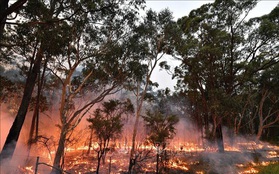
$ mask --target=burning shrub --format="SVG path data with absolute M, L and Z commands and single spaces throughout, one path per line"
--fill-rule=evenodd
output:
M 98 173 L 101 159 L 103 158 L 103 164 L 105 161 L 105 155 L 109 149 L 108 147 L 109 147 L 110 140 L 117 138 L 121 134 L 123 126 L 121 116 L 122 118 L 122 114 L 127 113 L 131 113 L 135 110 L 134 109 L 128 99 L 127 101 L 122 103 L 117 100 L 110 100 L 109 102 L 105 102 L 102 104 L 102 108 L 100 108 L 96 109 L 94 113 L 92 118 L 87 119 L 87 121 L 91 123 L 90 128 L 95 131 L 94 132 L 98 140 L 98 148 L 96 149 L 98 162 L 96 173 Z

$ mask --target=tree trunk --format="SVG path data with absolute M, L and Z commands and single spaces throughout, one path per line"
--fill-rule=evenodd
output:
M 257 134 L 256 138 L 257 136 L 257 140 L 260 140 L 262 135 L 263 129 L 263 127 L 259 125 L 258 131 Z
M 137 111 L 136 118 L 135 122 L 134 127 L 132 138 L 132 145 L 130 154 L 130 158 L 128 171 L 130 174 L 135 163 L 134 157 L 135 151 L 135 144 L 137 132 L 139 121 L 140 114 L 138 112 L 140 111 Z
M 61 164 L 61 160 L 64 154 L 65 145 L 67 130 L 65 126 L 62 126 L 60 134 L 60 137 L 58 147 L 56 151 L 54 160 L 53 165 L 55 168 L 54 167 L 51 173 L 54 174 L 58 174 L 62 173 Z M 60 171 L 56 169 L 61 169 Z
M 11 159 L 15 150 L 16 146 L 23 124 L 25 120 L 26 115 L 32 95 L 33 90 L 36 82 L 37 76 L 40 70 L 41 60 L 42 62 L 43 54 L 41 47 L 38 51 L 34 64 L 34 66 L 30 69 L 26 80 L 26 84 L 24 89 L 24 93 L 22 99 L 18 112 L 7 137 L 1 153 L 0 156 L 0 160 Z
M 221 124 L 218 124 L 216 128 L 216 138 L 218 147 L 218 151 L 222 153 L 223 151 L 224 153 L 224 145 L 223 140 L 222 129 Z
M 141 99 L 140 101 L 138 97 L 137 100 L 137 105 L 136 118 L 133 131 L 132 140 L 132 145 L 130 153 L 130 158 L 129 162 L 128 173 L 131 174 L 133 166 L 135 165 L 136 161 L 134 158 L 135 158 L 135 146 L 136 138 L 138 127 L 140 115 L 141 110 L 143 102 L 143 99 L 145 95 L 146 91 L 146 88 L 145 91 L 144 91 Z M 140 87 L 138 83 L 138 91 L 137 91 L 139 95 L 139 89 Z
M 43 85 L 44 77 L 47 66 L 47 60 L 49 59 L 46 59 L 44 65 L 44 66 L 41 78 L 39 74 L 38 79 L 38 88 L 35 107 L 34 110 L 32 121 L 29 134 L 28 146 L 28 150 L 29 152 L 33 143 L 37 142 L 38 138 L 39 125 L 39 121 L 40 105 L 40 98 L 43 87 Z M 40 72 L 39 73 L 40 75 Z
M 259 122 L 257 136 L 257 140 L 261 140 L 260 139 L 262 135 L 264 125 L 263 110 L 264 102 L 268 94 L 268 90 L 263 90 L 262 93 L 261 99 L 259 105 L 258 112 Z
M 90 152 L 92 145 L 93 135 L 94 131 L 93 133 L 93 128 L 89 128 L 91 129 L 90 134 L 89 142 L 88 147 L 87 155 L 91 154 L 90 153 Z
M 98 156 L 97 163 L 96 174 L 100 173 L 99 172 L 101 160 L 102 154 L 101 156 L 101 151 L 102 150 L 98 151 Z

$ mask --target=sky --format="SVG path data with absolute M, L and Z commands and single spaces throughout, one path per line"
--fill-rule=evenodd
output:
M 201 0 L 146 0 L 146 10 L 151 8 L 157 12 L 158 12 L 166 8 L 167 8 L 173 13 L 174 19 L 175 20 L 187 15 L 191 12 L 190 11 L 198 8 L 202 5 L 207 3 L 211 3 L 215 1 L 211 0 L 203 1 Z M 159 83 L 159 89 L 163 89 L 167 87 L 168 87 L 172 90 L 174 90 L 174 86 L 176 82 L 176 81 L 171 79 L 171 77 L 168 73 L 163 70 L 160 70 L 158 66 L 155 70 L 156 70 L 150 79 Z M 261 16 L 269 13 L 272 9 L 276 7 L 277 4 L 279 4 L 279 0 L 261 0 L 263 1 L 259 1 L 255 8 L 249 13 L 248 18 Z M 169 64 L 173 69 L 179 63 L 170 57 L 166 57 L 166 59 L 170 59 Z

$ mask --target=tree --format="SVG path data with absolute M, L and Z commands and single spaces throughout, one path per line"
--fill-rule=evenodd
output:
M 42 55 L 41 51 L 39 51 L 36 56 L 36 60 L 35 58 L 34 63 L 30 68 L 30 70 L 28 76 L 26 80 L 26 84 L 27 84 L 24 89 L 24 95 L 23 95 L 21 104 L 18 110 L 18 112 L 14 121 L 7 137 L 4 145 L 0 155 L 0 161 L 11 158 L 14 152 L 19 136 L 21 129 L 25 119 L 29 104 L 30 100 L 31 100 L 32 92 L 34 88 L 37 75 L 40 69 L 40 65 L 42 60 Z
M 11 51 L 9 49 L 7 56 L 15 57 L 20 59 L 25 57 L 30 63 L 29 67 L 24 67 L 28 69 L 27 74 L 26 83 L 20 107 L 7 137 L 1 153 L 1 160 L 11 158 L 14 152 L 20 133 L 23 124 L 28 110 L 29 104 L 31 100 L 33 90 L 35 86 L 37 77 L 40 71 L 41 63 L 45 57 L 46 51 L 48 53 L 45 60 L 51 56 L 49 55 L 55 55 L 59 49 L 63 50 L 63 45 L 55 45 L 62 42 L 57 42 L 50 47 L 49 40 L 43 40 L 47 37 L 49 39 L 53 38 L 52 42 L 53 41 L 57 41 L 62 37 L 55 37 L 54 33 L 50 34 L 51 33 L 48 27 L 52 24 L 50 23 L 41 27 L 42 28 L 23 24 L 11 29 L 19 32 L 12 31 L 10 37 L 14 37 L 14 40 L 9 40 L 9 42 L 12 42 L 14 46 Z M 49 19 L 51 14 L 53 14 L 53 8 L 46 10 L 43 5 L 39 7 L 41 8 L 37 7 L 38 11 L 32 11 L 34 15 L 30 14 L 30 20 L 33 21 L 36 15 L 41 15 L 41 16 Z M 54 25 L 52 29 L 54 28 L 58 29 L 55 31 L 58 31 L 63 24 L 61 25 L 57 23 L 52 23 Z M 30 2 L 25 9 L 28 15 L 28 8 L 38 4 Z M 34 36 L 38 36 L 38 39 L 34 39 Z M 25 35 L 30 37 L 21 37 Z M 56 50 L 52 49 L 56 47 Z M 28 23 L 28 21 L 25 22 Z
M 172 139 L 175 134 L 175 126 L 179 121 L 179 120 L 178 116 L 174 115 L 168 115 L 158 110 L 156 110 L 153 112 L 149 110 L 148 110 L 143 118 L 145 122 L 145 125 L 148 129 L 147 135 L 148 134 L 147 140 L 153 144 L 157 149 L 157 153 L 156 155 L 157 161 L 156 170 L 158 174 L 160 170 L 159 167 L 159 159 L 161 156 L 161 162 L 163 163 L 163 167 L 164 167 L 167 161 L 167 152 L 164 150 L 167 146 L 167 140 Z
M 90 127 L 94 132 L 98 141 L 97 157 L 98 163 L 97 161 L 97 166 L 96 173 L 99 173 L 99 169 L 102 156 L 105 159 L 105 155 L 108 149 L 110 141 L 119 137 L 121 134 L 123 126 L 122 119 L 122 115 L 125 114 L 130 114 L 134 112 L 134 110 L 133 106 L 130 101 L 131 100 L 124 101 L 126 102 L 121 102 L 117 100 L 111 100 L 102 104 L 102 108 L 99 108 L 94 111 L 93 117 L 92 117 L 86 120 L 90 123 Z
M 279 13 L 279 6 L 277 5 L 270 13 L 261 17 L 252 19 L 248 22 L 259 25 L 259 27 L 253 31 L 254 36 L 250 36 L 251 41 L 257 41 L 255 38 L 257 35 L 261 42 L 253 43 L 259 47 L 260 54 L 258 55 L 259 59 L 253 61 L 252 65 L 257 67 L 256 70 L 250 67 L 248 67 L 252 69 L 257 72 L 253 76 L 256 83 L 255 90 L 256 88 L 256 100 L 258 103 L 256 106 L 254 113 L 258 115 L 258 125 L 257 138 L 260 139 L 264 130 L 266 130 L 270 127 L 276 125 L 278 122 L 279 117 L 278 114 L 278 96 L 276 91 L 278 91 L 277 87 L 278 85 L 277 71 L 278 71 L 279 58 L 278 45 L 278 41 L 279 31 L 278 33 L 279 26 L 277 22 L 279 19 L 278 15 Z
M 182 106 L 181 108 L 179 102 L 183 101 L 181 100 L 176 103 L 171 103 L 174 101 L 178 101 L 175 95 L 171 94 L 169 89 L 167 88 L 164 90 L 160 90 L 156 91 L 152 97 L 150 97 L 148 101 L 150 105 L 147 110 L 145 115 L 142 116 L 147 130 L 147 135 L 148 135 L 146 139 L 147 143 L 152 144 L 157 149 L 156 156 L 156 173 L 161 173 L 163 169 L 166 173 L 167 171 L 166 165 L 167 165 L 169 159 L 169 155 L 165 149 L 168 143 L 168 140 L 172 139 L 175 134 L 176 134 L 176 130 L 175 126 L 179 121 L 179 117 L 175 114 L 179 114 L 181 116 L 186 116 L 187 112 L 185 114 Z
M 61 156 L 64 150 L 63 146 L 65 138 L 65 134 L 79 123 L 80 119 L 85 114 L 80 111 L 86 111 L 92 107 L 95 103 L 100 101 L 107 95 L 116 92 L 127 71 L 132 72 L 124 68 L 122 72 L 117 71 L 120 66 L 124 66 L 127 61 L 119 60 L 123 65 L 108 63 L 116 58 L 124 58 L 129 52 L 121 52 L 122 47 L 125 43 L 126 33 L 129 29 L 123 27 L 132 26 L 138 9 L 143 1 L 134 1 L 126 2 L 122 1 L 112 2 L 108 1 L 96 2 L 79 2 L 69 1 L 61 3 L 57 1 L 41 2 L 43 1 L 29 1 L 24 8 L 24 12 L 21 17 L 25 18 L 21 24 L 10 28 L 11 31 L 9 37 L 14 37 L 14 40 L 8 40 L 18 47 L 7 48 L 7 53 L 12 53 L 10 57 L 16 57 L 20 59 L 26 57 L 31 63 L 26 82 L 27 83 L 22 101 L 22 105 L 19 109 L 18 114 L 7 138 L 7 140 L 1 154 L 1 159 L 11 157 L 15 148 L 15 144 L 10 143 L 17 141 L 23 123 L 25 119 L 26 114 L 42 61 L 49 62 L 49 69 L 54 75 L 57 71 L 61 71 L 59 75 L 66 73 L 65 77 L 62 76 L 58 78 L 62 84 L 61 106 L 60 110 L 62 123 L 61 129 L 65 128 L 57 153 L 54 164 L 59 167 Z M 69 123 L 65 123 L 65 118 L 69 118 L 67 115 L 69 107 L 73 106 L 73 100 L 85 85 L 92 92 L 93 87 L 100 95 L 88 102 L 83 108 L 79 110 L 69 119 Z M 72 77 L 78 66 L 84 66 L 83 77 L 79 78 L 75 76 L 76 88 L 72 87 Z M 62 62 L 65 62 L 70 66 L 65 68 Z M 118 51 L 115 57 L 111 56 L 116 50 Z M 12 152 L 8 153 L 9 146 L 11 146 Z M 119 38 L 125 38 L 120 41 Z M 119 81 L 113 81 L 112 78 Z M 130 24 L 126 25 L 120 26 L 123 24 Z M 81 54 L 80 50 L 84 51 Z M 112 50 L 107 48 L 113 48 Z
M 13 12 L 17 12 L 27 1 L 28 0 L 18 0 L 11 5 L 9 7 L 8 3 L 9 5 L 9 0 L 1 0 L 0 3 L 0 40 L 2 41 L 4 30 L 5 25 L 7 18 L 7 16 L 13 13 Z M 0 43 L 0 48 L 2 44 L 3 43 Z
M 173 137 L 175 134 L 175 123 L 176 125 L 179 121 L 179 118 L 175 115 L 167 115 L 157 110 L 153 112 L 149 110 L 148 110 L 143 118 L 145 122 L 145 124 L 149 131 L 148 132 L 148 139 L 155 147 L 157 143 L 161 145 L 163 145 L 167 143 L 167 140 L 173 138 Z
M 95 11 L 86 18 L 81 16 L 72 19 L 75 24 L 71 30 L 72 39 L 68 44 L 65 55 L 57 57 L 59 63 L 52 66 L 52 71 L 61 83 L 61 100 L 59 108 L 60 114 L 60 130 L 59 143 L 56 152 L 53 165 L 57 168 L 61 168 L 62 161 L 64 153 L 65 143 L 69 131 L 73 130 L 87 113 L 95 104 L 100 102 L 107 96 L 118 92 L 126 81 L 129 80 L 134 72 L 134 67 L 130 66 L 135 61 L 133 49 L 128 43 L 129 37 L 129 33 L 134 26 L 134 20 L 136 20 L 136 12 L 132 6 L 139 6 L 138 2 L 130 2 L 126 5 L 126 1 L 121 5 L 116 2 L 108 2 L 101 5 L 100 9 L 96 9 L 96 18 L 91 18 L 90 15 L 94 15 Z M 84 6 L 90 5 L 85 2 Z M 81 69 L 80 73 L 77 69 Z M 53 170 L 53 173 L 58 172 Z
M 257 137 L 260 140 L 264 131 L 265 130 L 279 123 L 279 105 L 278 86 L 279 82 L 278 75 L 278 70 L 279 64 L 277 64 L 277 65 L 264 71 L 260 77 L 259 88 L 258 99 L 259 103 L 257 108 L 255 109 L 259 119 Z
M 32 110 L 33 109 L 34 110 L 32 118 L 31 124 L 28 141 L 28 147 L 29 151 L 30 151 L 32 144 L 36 143 L 38 141 L 39 135 L 39 128 L 40 112 L 44 111 L 48 109 L 46 98 L 43 93 L 43 89 L 45 82 L 45 74 L 47 66 L 47 60 L 44 64 L 42 75 L 40 77 L 40 72 L 38 76 L 37 95 L 34 102 L 31 101 L 31 107 L 33 106 Z
M 189 16 L 185 16 L 177 21 L 184 33 L 184 39 L 177 44 L 178 54 L 181 55 L 181 66 L 176 68 L 176 77 L 178 77 L 178 89 L 187 95 L 198 120 L 202 120 L 204 127 L 206 138 L 214 139 L 218 142 L 218 148 L 220 152 L 224 151 L 222 136 L 222 123 L 232 129 L 234 123 L 233 119 L 238 117 L 246 103 L 245 98 L 240 96 L 246 95 L 249 84 L 249 79 L 252 79 L 253 75 L 262 70 L 273 65 L 276 59 L 276 54 L 272 56 L 273 50 L 277 47 L 273 44 L 276 37 L 276 32 L 272 29 L 270 33 L 275 34 L 274 36 L 268 35 L 264 36 L 258 32 L 257 26 L 245 20 L 250 10 L 256 5 L 256 1 L 235 1 L 231 0 L 221 1 L 218 0 L 213 3 L 204 5 L 197 9 L 190 12 Z M 266 61 L 262 61 L 264 48 L 266 48 L 268 53 L 264 58 Z M 212 129 L 209 128 L 212 123 Z M 257 66 L 253 66 L 257 62 Z
M 138 126 L 143 105 L 148 93 L 154 86 L 158 86 L 158 84 L 151 81 L 151 76 L 155 68 L 159 63 L 165 54 L 170 54 L 173 50 L 172 37 L 176 36 L 175 33 L 177 28 L 174 21 L 172 19 L 172 15 L 168 10 L 164 10 L 157 14 L 155 11 L 149 10 L 143 20 L 135 29 L 130 41 L 135 50 L 135 54 L 137 54 L 138 61 L 130 65 L 134 67 L 135 71 L 134 79 L 130 81 L 126 87 L 129 90 L 133 91 L 136 97 L 135 105 L 136 109 L 135 113 L 136 117 L 132 137 L 132 145 L 130 155 L 129 169 L 128 170 L 131 174 L 132 169 L 136 162 L 135 158 L 136 146 L 136 138 Z
M 269 115 L 270 113 L 266 112 L 263 114 L 262 110 L 268 111 L 272 111 L 266 108 L 276 108 L 276 94 L 273 99 L 269 100 L 269 96 L 276 87 L 276 79 L 274 73 L 278 64 L 278 49 L 276 49 L 278 46 L 278 29 L 279 25 L 275 22 L 279 20 L 278 19 L 278 5 L 269 14 L 251 19 L 244 25 L 251 29 L 247 33 L 247 43 L 245 44 L 245 48 L 242 53 L 246 56 L 251 58 L 245 60 L 248 62 L 246 63 L 245 72 L 239 78 L 243 80 L 242 83 L 242 97 L 247 100 L 243 100 L 242 105 L 244 106 L 240 115 L 240 120 L 244 119 L 249 126 L 250 130 L 249 131 L 250 134 L 259 134 L 256 136 L 260 139 L 263 126 L 265 121 L 267 125 L 272 124 L 272 119 L 263 119 L 265 116 L 277 119 L 273 114 L 273 116 Z M 238 127 L 241 127 L 239 121 Z M 262 109 L 264 105 L 266 109 Z

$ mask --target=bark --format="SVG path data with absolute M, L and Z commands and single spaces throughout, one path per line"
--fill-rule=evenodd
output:
M 275 124 L 279 121 L 279 111 L 278 109 L 272 110 L 272 107 L 267 110 L 269 111 L 265 112 L 264 111 L 264 104 L 266 100 L 271 93 L 266 89 L 262 91 L 262 97 L 260 102 L 258 112 L 259 122 L 257 136 L 258 141 L 260 139 L 262 135 L 264 130 L 270 127 Z
M 44 64 L 44 67 L 43 72 L 41 78 L 39 75 L 38 78 L 38 88 L 36 102 L 32 119 L 31 126 L 29 134 L 28 147 L 29 151 L 30 151 L 32 144 L 36 142 L 38 140 L 39 122 L 39 114 L 40 102 L 40 98 L 43 86 L 44 77 L 47 66 L 47 60 L 48 60 L 47 58 Z
M 101 159 L 104 165 L 105 163 L 106 149 L 107 149 L 109 142 L 109 141 L 104 140 L 102 144 L 101 142 L 99 145 L 99 150 L 97 152 L 97 163 L 96 174 L 100 173 L 99 172 L 101 161 Z
M 40 48 L 37 53 L 36 58 L 34 62 L 34 67 L 30 68 L 26 82 L 25 89 L 24 87 L 24 92 L 20 106 L 18 112 L 7 137 L 1 153 L 0 156 L 0 161 L 7 159 L 11 159 L 14 153 L 19 136 L 23 125 L 32 95 L 33 90 L 36 82 L 37 76 L 40 70 L 40 67 L 43 56 L 43 52 L 41 48 Z
M 136 90 L 137 103 L 136 118 L 133 131 L 132 140 L 132 145 L 130 153 L 130 157 L 128 171 L 129 174 L 132 172 L 132 169 L 136 162 L 135 158 L 134 160 L 135 154 L 135 144 L 138 127 L 140 115 L 144 100 L 149 85 L 150 84 L 146 83 L 141 94 L 140 89 L 140 83 L 138 80 L 137 85 L 137 92 Z M 150 82 L 150 78 L 157 64 L 164 55 L 164 53 L 158 58 L 157 59 L 158 54 L 158 52 L 155 57 L 157 58 L 154 60 L 154 64 L 151 63 L 153 62 L 149 62 L 150 71 L 148 73 L 145 78 L 146 82 Z
M 130 154 L 130 158 L 128 172 L 131 173 L 132 171 L 133 166 L 134 166 L 136 161 L 135 161 L 134 157 L 135 155 L 135 146 L 136 138 L 138 127 L 140 115 L 141 110 L 143 102 L 144 95 L 146 94 L 146 89 L 148 88 L 146 88 L 143 93 L 142 98 L 140 101 L 139 99 L 137 105 L 136 118 L 133 131 L 132 140 L 132 145 Z M 138 85 L 138 87 L 138 91 L 140 88 Z M 138 92 L 139 95 L 139 91 Z
M 218 124 L 216 128 L 216 138 L 218 147 L 218 151 L 222 153 L 223 151 L 224 153 L 224 146 L 223 139 L 222 128 L 221 124 Z
M 96 174 L 100 173 L 99 172 L 101 160 L 101 155 L 102 157 L 101 152 L 102 151 L 98 151 L 98 158 L 97 163 Z
M 91 150 L 92 145 L 93 135 L 94 131 L 93 133 L 93 128 L 89 128 L 91 129 L 90 134 L 89 143 L 88 148 L 87 155 L 89 155 Z
M 51 173 L 52 174 L 59 174 L 62 172 L 61 165 L 60 167 L 61 161 L 61 160 L 64 154 L 65 143 L 66 141 L 67 129 L 64 125 L 61 129 L 59 141 L 58 148 L 57 148 L 53 164 L 54 167 Z M 57 169 L 61 169 L 61 170 L 57 170 Z
M 257 136 L 257 140 L 261 140 L 260 139 L 262 135 L 263 129 L 263 127 L 259 125 L 258 132 L 256 138 Z

